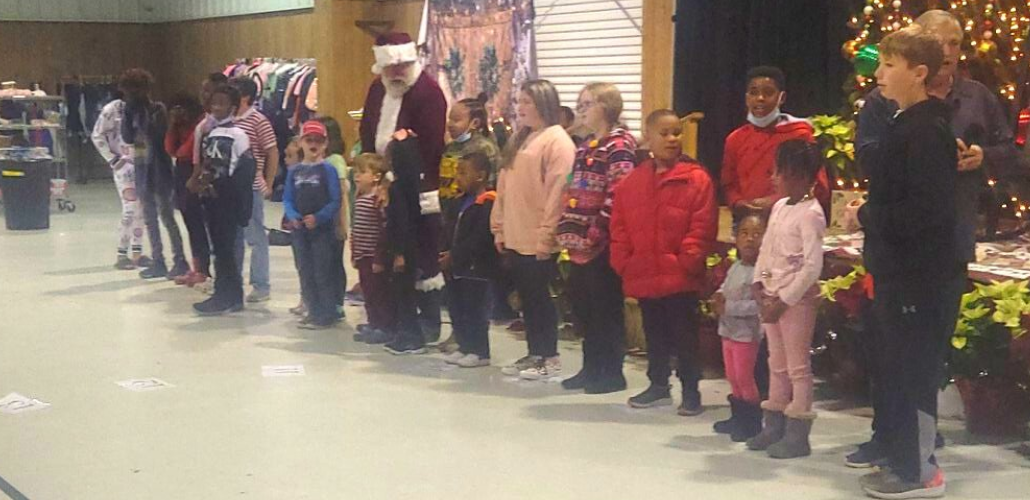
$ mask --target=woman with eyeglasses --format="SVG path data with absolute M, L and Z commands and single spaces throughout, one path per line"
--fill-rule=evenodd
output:
M 589 394 L 603 394 L 625 390 L 626 382 L 622 369 L 625 348 L 624 299 L 621 280 L 609 263 L 609 226 L 615 188 L 636 166 L 636 140 L 620 121 L 624 103 L 617 86 L 606 83 L 591 83 L 581 91 L 577 105 L 578 122 L 590 132 L 577 151 L 570 184 L 564 199 L 562 216 L 558 226 L 558 240 L 568 252 L 572 263 L 569 279 L 569 287 L 574 316 L 583 335 L 583 367 L 578 374 L 562 382 L 564 389 L 583 390 Z

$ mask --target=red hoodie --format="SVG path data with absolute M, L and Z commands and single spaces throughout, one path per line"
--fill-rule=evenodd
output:
M 622 278 L 625 295 L 639 299 L 658 298 L 685 292 L 700 291 L 705 275 L 705 261 L 716 239 L 718 219 L 714 187 L 709 175 L 699 164 L 683 155 L 674 168 L 661 174 L 656 173 L 654 159 L 646 160 L 619 184 L 615 192 L 611 226 L 611 265 Z
M 776 192 L 772 182 L 777 148 L 784 142 L 797 139 L 814 142 L 812 126 L 805 120 L 785 114 L 775 126 L 760 128 L 748 123 L 735 130 L 726 138 L 721 176 L 721 184 L 725 193 L 727 203 L 731 208 L 740 202 L 766 197 L 781 198 L 786 194 Z M 825 170 L 820 170 L 816 181 L 815 196 L 828 214 L 830 199 L 829 183 Z

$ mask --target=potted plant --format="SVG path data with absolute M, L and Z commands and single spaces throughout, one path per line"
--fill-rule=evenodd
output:
M 975 289 L 962 297 L 960 312 L 955 331 L 951 339 L 951 350 L 948 363 L 948 382 L 954 381 L 960 391 L 965 409 L 968 430 L 975 434 L 1006 436 L 1023 434 L 1030 411 L 1030 393 L 1027 388 L 1029 376 L 1026 356 L 1020 355 L 1020 347 L 1024 345 L 1030 313 L 1030 288 L 1027 281 L 1005 281 L 976 285 Z
M 813 343 L 814 365 L 818 373 L 830 382 L 832 387 L 840 394 L 862 397 L 868 393 L 866 358 L 865 353 L 869 352 L 865 345 L 868 340 L 862 319 L 862 315 L 870 301 L 868 293 L 868 275 L 863 265 L 852 265 L 850 272 L 824 280 L 820 282 L 820 295 L 824 302 L 820 304 L 816 339 Z

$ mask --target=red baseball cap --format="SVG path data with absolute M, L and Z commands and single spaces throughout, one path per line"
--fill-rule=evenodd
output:
M 302 136 L 314 135 L 323 138 L 327 138 L 327 130 L 324 124 L 315 120 L 311 120 L 304 123 L 302 127 Z

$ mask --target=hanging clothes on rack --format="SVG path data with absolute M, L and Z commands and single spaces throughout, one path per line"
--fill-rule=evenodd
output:
M 280 143 L 284 145 L 303 123 L 317 115 L 317 90 L 314 99 L 310 98 L 317 76 L 315 61 L 310 59 L 253 58 L 255 59 L 240 59 L 226 66 L 222 71 L 228 78 L 245 77 L 252 79 L 258 86 L 261 100 L 256 105 L 268 118 L 276 130 L 277 135 L 284 134 Z

